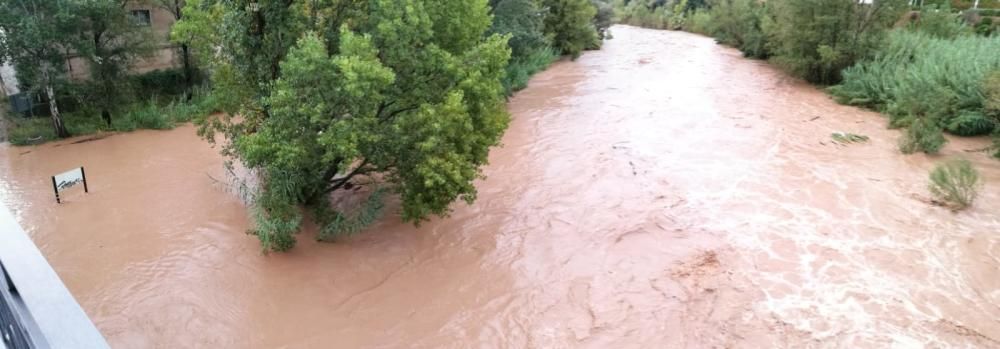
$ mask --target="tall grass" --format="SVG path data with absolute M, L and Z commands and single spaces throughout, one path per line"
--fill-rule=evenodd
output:
M 944 129 L 955 134 L 970 135 L 988 134 L 994 129 L 995 121 L 986 118 L 984 86 L 983 81 L 990 72 L 1000 68 L 1000 36 L 987 37 L 964 35 L 950 39 L 938 38 L 926 33 L 903 30 L 898 30 L 891 33 L 886 43 L 874 59 L 860 63 L 843 71 L 844 82 L 828 90 L 842 103 L 871 107 L 884 112 L 890 117 L 890 125 L 894 127 L 908 127 L 918 119 L 927 119 Z

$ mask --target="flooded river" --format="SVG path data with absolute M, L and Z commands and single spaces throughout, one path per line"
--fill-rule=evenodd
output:
M 647 348 L 797 347 L 898 348 L 1000 347 L 1000 162 L 966 150 L 984 147 L 985 140 L 954 140 L 941 156 L 901 156 L 895 147 L 899 132 L 888 130 L 879 114 L 837 104 L 819 90 L 703 37 L 685 33 L 614 27 L 615 40 L 575 61 L 557 63 L 509 102 L 513 120 L 501 147 L 493 151 L 475 205 L 457 204 L 454 215 L 415 227 L 401 223 L 395 210 L 361 236 L 334 244 L 318 243 L 305 231 L 291 253 L 263 255 L 255 238 L 249 235 L 244 205 L 216 179 L 224 178 L 223 159 L 187 126 L 170 131 L 143 131 L 84 142 L 82 138 L 36 147 L 0 146 L 0 198 L 14 213 L 112 346 L 122 348 L 324 347 Z M 927 204 L 926 177 L 933 165 L 954 155 L 971 159 L 988 183 L 975 207 L 958 214 Z M 54 203 L 49 175 L 85 165 L 91 193 L 70 190 L 61 206 Z M 840 131 L 871 136 L 869 144 L 834 145 L 829 134 Z

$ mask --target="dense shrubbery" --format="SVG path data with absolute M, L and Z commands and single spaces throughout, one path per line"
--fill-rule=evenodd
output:
M 843 103 L 871 107 L 886 112 L 893 127 L 908 127 L 920 120 L 919 129 L 908 132 L 904 150 L 933 152 L 939 149 L 938 140 L 943 139 L 938 134 L 942 128 L 959 135 L 976 135 L 987 134 L 993 130 L 996 120 L 987 118 L 986 97 L 984 81 L 989 73 L 1000 68 L 1000 37 L 985 37 L 964 35 L 951 39 L 939 38 L 926 33 L 906 30 L 893 32 L 884 46 L 874 58 L 844 70 L 844 83 L 829 90 Z M 925 137 L 930 141 L 918 141 Z
M 833 84 L 840 81 L 842 70 L 860 60 L 873 55 L 881 43 L 885 32 L 895 23 L 906 7 L 906 0 L 881 0 L 872 5 L 859 4 L 857 0 L 798 0 L 769 2 L 771 10 L 775 17 L 774 24 L 768 32 L 770 47 L 774 56 L 773 61 L 795 74 L 811 82 L 822 84 Z
M 759 58 L 767 58 L 770 54 L 767 42 L 767 36 L 765 29 L 772 27 L 773 21 L 766 7 L 766 3 L 754 0 L 718 0 L 713 2 L 709 14 L 713 23 L 713 36 L 721 43 L 738 48 L 748 57 Z
M 601 39 L 594 22 L 598 13 L 596 7 L 588 0 L 543 0 L 543 5 L 549 12 L 545 15 L 543 20 L 545 33 L 550 38 L 553 47 L 563 54 L 578 57 L 585 49 L 598 46 Z

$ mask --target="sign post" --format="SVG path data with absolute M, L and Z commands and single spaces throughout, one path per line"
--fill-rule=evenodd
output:
M 82 182 L 84 187 L 85 193 L 89 193 L 89 190 L 84 168 L 80 167 L 75 169 L 74 169 L 51 177 L 54 191 L 57 203 L 61 203 L 60 192 Z

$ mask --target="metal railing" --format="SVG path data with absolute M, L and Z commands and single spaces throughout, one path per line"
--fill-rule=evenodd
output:
M 0 205 L 0 340 L 0 348 L 18 349 L 37 348 L 109 348 L 107 343 L 34 244 L 6 208 Z

